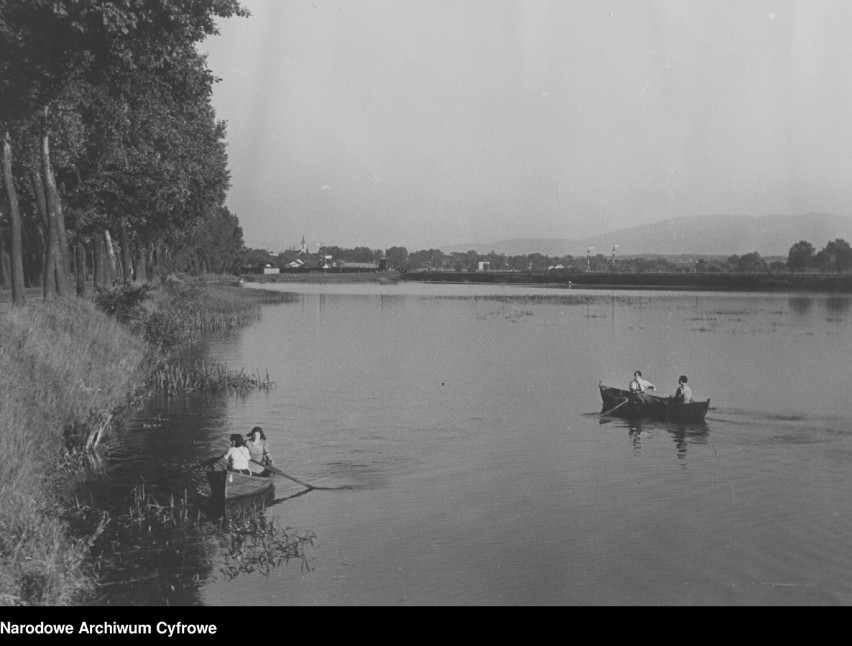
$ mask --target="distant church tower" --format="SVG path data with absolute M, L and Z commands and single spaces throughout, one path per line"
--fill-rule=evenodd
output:
M 306 242 L 305 241 L 304 234 L 301 239 L 301 245 L 300 252 L 303 256 L 307 254 Z

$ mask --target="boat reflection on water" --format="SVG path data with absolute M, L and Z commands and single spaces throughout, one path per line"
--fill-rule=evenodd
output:
M 642 448 L 643 441 L 649 440 L 663 432 L 670 436 L 675 445 L 678 459 L 685 461 L 689 445 L 705 445 L 709 443 L 710 428 L 706 423 L 688 424 L 678 424 L 649 420 L 610 418 L 602 417 L 600 421 L 600 426 L 610 426 L 614 428 L 626 428 L 633 448 L 634 454 L 638 455 Z

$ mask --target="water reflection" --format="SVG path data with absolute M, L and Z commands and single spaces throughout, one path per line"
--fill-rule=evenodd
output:
M 832 295 L 826 299 L 825 306 L 827 311 L 832 314 L 843 314 L 847 312 L 850 306 L 850 300 L 848 296 L 836 295 Z
M 850 309 L 850 297 L 847 295 L 835 295 L 837 294 L 820 299 L 820 304 L 828 313 L 833 315 L 844 314 Z M 818 298 L 810 296 L 792 296 L 788 300 L 791 311 L 799 315 L 806 315 L 811 313 Z
M 689 444 L 707 444 L 707 440 L 709 436 L 709 427 L 705 424 L 700 426 L 682 426 L 671 429 L 668 429 L 674 440 L 677 450 L 677 456 L 679 460 L 686 460 L 687 449 Z
M 795 296 L 789 298 L 789 305 L 792 312 L 801 315 L 805 315 L 809 313 L 813 307 L 815 298 L 807 296 Z
M 603 418 L 600 419 L 600 426 L 612 426 L 616 428 L 626 428 L 632 447 L 634 456 L 638 457 L 641 453 L 643 442 L 650 442 L 655 436 L 665 433 L 669 435 L 674 443 L 678 460 L 686 460 L 689 445 L 708 445 L 710 429 L 706 423 L 685 425 L 668 423 L 651 420 Z
M 230 503 L 224 508 L 214 503 L 197 505 L 199 499 L 186 492 L 182 496 L 167 489 L 149 489 L 137 486 L 125 512 L 111 520 L 107 531 L 102 533 L 93 547 L 93 554 L 101 569 L 99 594 L 90 601 L 94 605 L 196 605 L 201 603 L 200 591 L 204 585 L 219 578 L 231 580 L 241 575 L 270 574 L 273 569 L 295 560 L 303 570 L 310 570 L 306 547 L 314 544 L 314 532 L 297 532 L 279 526 L 276 517 L 267 518 L 266 507 L 306 494 L 307 490 L 274 500 L 274 489 L 265 494 Z

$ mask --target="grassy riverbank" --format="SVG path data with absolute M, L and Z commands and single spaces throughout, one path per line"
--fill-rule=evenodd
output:
M 91 300 L 70 298 L 48 303 L 37 301 L 22 307 L 0 306 L 0 453 L 0 502 L 0 605 L 71 605 L 94 588 L 88 561 L 89 536 L 74 536 L 68 516 L 73 507 L 63 498 L 67 480 L 77 469 L 88 437 L 105 426 L 110 417 L 152 386 L 156 368 L 168 364 L 170 352 L 195 332 L 230 329 L 257 320 L 260 305 L 279 295 L 227 286 L 186 281 L 170 283 L 152 291 L 145 303 L 145 315 L 136 307 L 124 323 L 100 310 Z M 228 378 L 227 370 L 216 373 Z
M 145 350 L 143 341 L 97 309 L 91 302 L 66 298 L 52 303 L 34 303 L 25 307 L 0 309 L 0 372 L 0 452 L 4 457 L 0 462 L 0 605 L 65 605 L 92 588 L 86 572 L 86 541 L 70 536 L 60 495 L 63 472 L 61 465 L 76 447 L 68 446 L 65 435 L 89 422 L 97 423 L 123 402 L 141 379 Z

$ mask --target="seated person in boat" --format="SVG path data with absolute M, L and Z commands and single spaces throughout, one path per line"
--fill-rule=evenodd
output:
M 232 434 L 230 437 L 231 446 L 228 450 L 225 455 L 228 465 L 228 470 L 242 473 L 246 475 L 251 475 L 250 464 L 250 454 L 248 449 L 245 445 L 242 434 Z
M 249 465 L 250 470 L 254 475 L 267 476 L 271 472 L 262 465 L 273 465 L 273 461 L 271 457 L 266 437 L 261 427 L 256 426 L 248 433 L 245 445 L 248 449 L 251 461 Z
M 693 403 L 694 399 L 692 391 L 689 385 L 687 376 L 683 375 L 679 377 L 677 390 L 673 398 L 676 401 L 682 403 Z
M 629 385 L 629 390 L 632 394 L 635 401 L 646 401 L 645 393 L 649 390 L 656 390 L 655 386 L 649 381 L 643 378 L 641 371 L 636 370 Z
M 629 385 L 630 392 L 637 393 L 643 393 L 647 390 L 656 390 L 655 386 L 649 381 L 643 378 L 641 371 L 637 370 L 634 374 L 632 380 Z

